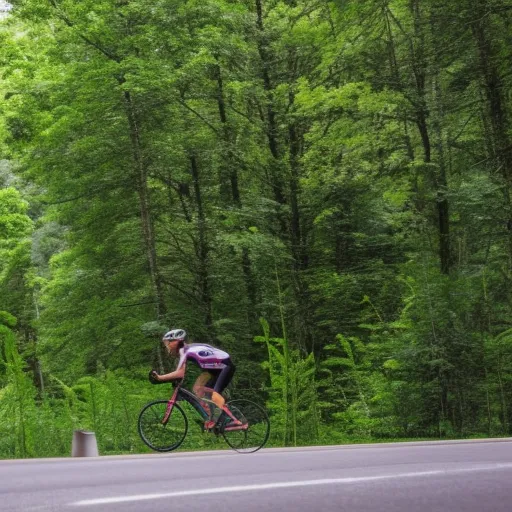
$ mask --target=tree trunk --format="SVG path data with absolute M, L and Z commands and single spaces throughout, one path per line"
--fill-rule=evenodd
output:
M 276 202 L 281 205 L 286 203 L 284 188 L 280 174 L 280 154 L 278 144 L 278 129 L 273 98 L 273 87 L 271 82 L 269 70 L 271 66 L 271 60 L 269 51 L 266 42 L 266 37 L 263 20 L 263 11 L 262 0 L 255 0 L 258 36 L 257 45 L 261 63 L 261 72 L 264 88 L 266 95 L 266 133 L 268 141 L 268 146 L 273 159 L 270 171 L 270 180 Z M 281 218 L 281 226 L 283 231 L 286 231 L 286 225 Z
M 190 168 L 193 182 L 195 202 L 196 202 L 197 214 L 198 241 L 197 254 L 199 260 L 198 279 L 199 292 L 203 308 L 204 320 L 210 340 L 214 338 L 213 327 L 212 300 L 210 287 L 209 266 L 209 250 L 206 220 L 204 209 L 200 182 L 199 169 L 197 163 L 197 158 L 194 156 L 190 156 Z
M 301 139 L 296 122 L 292 118 L 288 125 L 289 149 L 290 183 L 291 229 L 291 245 L 294 264 L 293 273 L 295 284 L 295 295 L 299 311 L 298 320 L 300 337 L 298 341 L 304 350 L 309 353 L 314 351 L 314 338 L 311 334 L 310 329 L 311 321 L 310 317 L 311 305 L 307 286 L 301 273 L 307 268 L 308 260 L 301 224 L 301 218 L 299 204 L 299 162 L 301 151 Z M 290 81 L 292 85 L 295 80 L 294 57 L 289 59 Z M 290 90 L 289 97 L 289 112 L 293 112 L 294 98 L 294 93 Z
M 134 161 L 137 174 L 137 192 L 139 197 L 141 221 L 142 229 L 150 275 L 151 280 L 156 300 L 156 313 L 158 318 L 164 317 L 166 313 L 166 307 L 163 294 L 163 286 L 161 276 L 159 272 L 157 261 L 156 247 L 153 226 L 150 209 L 150 201 L 147 182 L 148 176 L 148 171 L 146 163 L 143 156 L 142 149 L 138 118 L 132 97 L 129 91 L 125 91 L 124 95 L 127 117 L 129 125 L 133 156 Z
M 218 88 L 217 97 L 218 107 L 220 120 L 223 128 L 223 143 L 225 148 L 223 162 L 224 172 L 221 171 L 221 196 L 224 196 L 225 200 L 239 208 L 243 207 L 239 187 L 237 167 L 233 152 L 233 138 L 232 129 L 229 124 L 226 112 L 223 81 L 220 65 L 218 65 L 216 71 L 216 76 Z M 256 306 L 257 304 L 257 286 L 253 274 L 249 250 L 247 247 L 242 247 L 242 269 L 246 286 L 248 301 L 247 317 L 250 323 L 256 324 L 258 318 Z M 228 191 L 225 186 L 226 182 L 230 184 L 230 190 Z
M 507 245 L 509 260 L 509 272 L 512 270 L 512 206 L 510 197 L 512 185 L 512 139 L 510 135 L 510 123 L 503 91 L 508 90 L 497 64 L 502 59 L 494 42 L 490 17 L 490 7 L 486 0 L 478 0 L 471 11 L 473 21 L 471 25 L 472 31 L 477 47 L 480 73 L 487 102 L 487 112 L 492 135 L 492 140 L 490 145 L 496 168 L 501 176 L 504 202 L 506 217 L 503 222 L 508 228 Z
M 157 262 L 156 246 L 150 208 L 150 203 L 147 180 L 148 176 L 148 170 L 142 151 L 138 118 L 132 97 L 129 91 L 125 91 L 124 95 L 127 118 L 129 123 L 130 137 L 137 179 L 137 191 L 139 198 L 141 224 L 144 243 L 145 247 L 151 282 L 156 301 L 156 316 L 159 320 L 165 318 L 167 311 L 163 293 L 163 284 Z M 161 373 L 164 368 L 163 360 L 165 355 L 163 347 L 159 343 L 155 350 L 153 364 L 157 365 Z
M 416 88 L 416 123 L 421 137 L 424 154 L 424 162 L 429 168 L 431 178 L 436 194 L 436 207 L 438 220 L 439 250 L 440 269 L 443 274 L 449 275 L 451 264 L 449 213 L 449 205 L 446 196 L 446 174 L 443 162 L 435 161 L 440 170 L 438 173 L 433 170 L 431 153 L 432 149 L 427 119 L 428 111 L 425 86 L 426 80 L 427 63 L 424 54 L 425 43 L 419 4 L 419 0 L 413 0 L 411 5 L 414 23 L 415 36 L 418 40 L 417 48 L 413 51 L 413 70 Z
M 226 111 L 224 92 L 224 86 L 220 64 L 217 64 L 215 71 L 217 86 L 217 101 L 219 116 L 222 126 L 222 137 L 223 151 L 220 176 L 221 195 L 222 197 L 240 207 L 241 205 L 241 200 L 238 179 L 237 167 L 233 157 L 233 141 L 232 128 L 229 124 Z

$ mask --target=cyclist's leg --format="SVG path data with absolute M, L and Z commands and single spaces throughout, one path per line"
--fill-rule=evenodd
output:
M 212 378 L 212 374 L 207 371 L 203 371 L 197 378 L 194 384 L 192 389 L 195 395 L 199 398 L 203 398 L 206 394 L 211 385 Z M 202 403 L 203 407 L 209 416 L 211 416 L 211 409 L 209 405 L 203 402 Z
M 207 428 L 212 428 L 216 422 L 221 412 L 225 410 L 225 399 L 221 394 L 230 382 L 235 372 L 235 366 L 230 363 L 219 372 L 214 375 L 208 385 L 213 387 L 212 400 L 218 408 L 216 412 L 218 411 L 217 415 L 211 418 L 211 422 L 208 422 Z
M 208 382 L 211 380 L 212 374 L 207 371 L 203 371 L 197 378 L 194 384 L 192 389 L 195 395 L 201 398 L 205 395 L 205 388 Z
M 214 392 L 212 398 L 214 400 L 213 396 L 218 395 L 220 398 L 222 403 L 218 406 L 221 407 L 225 404 L 225 400 L 222 393 L 227 386 L 228 386 L 232 379 L 236 370 L 236 366 L 229 362 L 221 371 L 216 380 L 214 387 Z
M 231 381 L 237 368 L 233 364 L 229 364 L 223 370 L 219 376 L 216 383 L 214 387 L 214 393 L 221 397 L 222 401 L 222 405 L 220 406 L 223 412 L 228 415 L 231 419 L 237 423 L 239 423 L 237 419 L 233 415 L 227 406 L 226 406 L 224 397 L 221 394 Z

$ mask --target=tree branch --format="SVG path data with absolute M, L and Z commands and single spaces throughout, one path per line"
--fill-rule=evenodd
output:
M 156 304 L 158 303 L 158 301 L 152 300 L 150 301 L 146 301 L 128 304 L 121 304 L 117 306 L 121 308 L 128 307 L 132 307 L 141 305 Z
M 55 0 L 50 0 L 50 3 L 54 8 L 57 12 L 57 17 L 62 21 L 69 27 L 74 29 L 79 37 L 85 42 L 97 50 L 109 59 L 119 63 L 123 60 L 113 53 L 103 47 L 77 30 L 75 24 L 60 8 Z
M 185 100 L 183 100 L 177 99 L 177 102 L 184 107 L 190 111 L 200 119 L 211 129 L 219 136 L 219 132 L 216 127 L 215 127 L 199 113 L 187 104 Z

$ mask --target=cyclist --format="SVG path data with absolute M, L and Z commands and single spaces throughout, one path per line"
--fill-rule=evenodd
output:
M 193 390 L 196 395 L 201 398 L 211 393 L 211 399 L 217 407 L 217 411 L 224 411 L 231 416 L 225 404 L 225 399 L 221 394 L 230 382 L 235 372 L 235 368 L 228 353 L 210 345 L 201 343 L 187 344 L 187 332 L 182 329 L 174 329 L 167 332 L 162 339 L 168 353 L 175 357 L 179 356 L 179 360 L 175 371 L 162 375 L 153 372 L 153 377 L 160 382 L 165 382 L 184 379 L 187 362 L 195 363 L 203 370 L 194 383 Z M 205 408 L 210 417 L 204 424 L 205 429 L 212 429 L 215 425 L 217 419 L 207 405 Z

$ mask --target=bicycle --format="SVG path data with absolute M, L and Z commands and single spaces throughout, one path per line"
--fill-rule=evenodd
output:
M 138 420 L 138 432 L 143 442 L 150 448 L 159 452 L 169 452 L 178 448 L 186 438 L 189 423 L 186 412 L 177 402 L 184 401 L 190 404 L 200 417 L 201 426 L 210 416 L 207 409 L 216 405 L 210 400 L 199 397 L 182 387 L 182 381 L 174 382 L 175 388 L 170 400 L 157 400 L 147 403 L 141 410 Z M 228 412 L 222 411 L 213 428 L 207 431 L 217 436 L 222 436 L 228 445 L 237 452 L 244 453 L 252 453 L 262 448 L 267 442 L 270 432 L 270 423 L 267 413 L 261 406 L 247 399 L 236 399 L 226 403 L 226 408 Z

